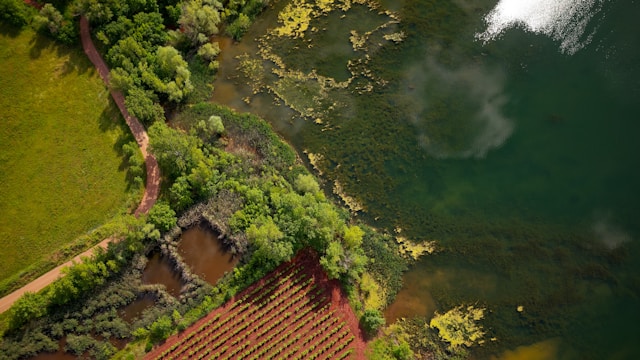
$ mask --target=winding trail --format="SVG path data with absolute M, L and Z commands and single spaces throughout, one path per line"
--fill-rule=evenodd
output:
M 156 158 L 148 150 L 149 140 L 148 135 L 139 120 L 128 112 L 125 105 L 124 97 L 121 92 L 110 89 L 111 95 L 132 132 L 140 148 L 145 160 L 147 178 L 143 197 L 134 213 L 136 217 L 147 213 L 155 203 L 158 197 L 160 185 L 160 172 Z M 62 269 L 82 260 L 81 258 L 91 256 L 97 248 L 106 248 L 110 242 L 117 240 L 117 238 L 111 237 L 106 239 L 69 261 L 51 270 L 23 287 L 0 299 L 0 313 L 6 312 L 25 292 L 38 292 L 62 275 Z M 80 19 L 80 35 L 84 51 L 97 70 L 105 85 L 109 88 L 109 69 L 94 45 L 91 39 L 89 24 L 84 14 Z
M 148 150 L 149 138 L 143 126 L 137 118 L 129 114 L 125 104 L 124 96 L 121 92 L 110 89 L 110 92 L 113 98 L 135 138 L 140 148 L 145 160 L 147 177 L 146 182 L 146 186 L 143 198 L 135 212 L 135 217 L 148 212 L 157 199 L 159 191 L 160 177 L 160 173 L 157 161 L 153 155 Z M 82 44 L 84 51 L 96 68 L 105 85 L 109 88 L 109 69 L 99 53 L 96 49 L 91 39 L 88 21 L 83 14 L 80 19 L 80 32 Z

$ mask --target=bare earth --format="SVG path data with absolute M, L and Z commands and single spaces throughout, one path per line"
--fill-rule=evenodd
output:
M 135 211 L 135 216 L 147 213 L 155 203 L 159 194 L 160 172 L 156 159 L 148 150 L 149 138 L 143 126 L 138 119 L 129 114 L 125 106 L 124 97 L 121 92 L 110 90 L 112 96 L 134 136 L 140 148 L 145 160 L 147 177 L 146 186 L 143 197 L 138 207 Z M 91 256 L 97 248 L 106 248 L 110 242 L 118 239 L 110 237 L 69 261 L 57 267 L 16 291 L 0 299 L 0 313 L 6 312 L 25 292 L 38 292 L 61 276 L 63 268 L 70 266 L 75 262 L 80 262 L 81 258 Z M 80 34 L 84 51 L 96 68 L 105 85 L 109 87 L 109 70 L 106 64 L 96 49 L 91 39 L 89 25 L 86 17 L 82 16 L 80 20 Z

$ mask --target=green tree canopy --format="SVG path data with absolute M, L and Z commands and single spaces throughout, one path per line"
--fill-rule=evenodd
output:
M 184 3 L 182 10 L 182 14 L 178 22 L 181 26 L 184 36 L 194 45 L 202 44 L 208 41 L 210 36 L 217 34 L 219 30 L 218 26 L 221 21 L 219 10 L 222 9 L 222 5 L 218 2 L 214 0 L 189 0 Z

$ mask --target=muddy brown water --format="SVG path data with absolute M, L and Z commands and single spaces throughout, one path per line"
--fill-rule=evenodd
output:
M 145 284 L 161 284 L 165 286 L 168 293 L 175 297 L 179 297 L 181 288 L 183 284 L 178 273 L 174 271 L 169 260 L 157 252 L 153 253 L 144 270 L 142 277 L 142 282 Z
M 144 296 L 137 299 L 135 301 L 121 309 L 119 312 L 120 317 L 125 321 L 129 323 L 133 323 L 133 321 L 141 315 L 143 311 L 155 305 L 154 299 L 148 296 Z
M 214 285 L 223 276 L 225 272 L 230 271 L 234 268 L 239 260 L 230 253 L 223 250 L 221 241 L 218 239 L 218 235 L 212 231 L 201 226 L 197 226 L 187 230 L 182 235 L 178 247 L 178 251 L 193 273 L 201 277 L 206 281 Z

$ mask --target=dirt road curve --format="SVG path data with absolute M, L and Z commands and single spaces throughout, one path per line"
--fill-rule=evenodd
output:
M 145 160 L 147 177 L 145 191 L 142 199 L 134 214 L 136 216 L 147 213 L 155 203 L 159 194 L 160 172 L 156 159 L 148 150 L 149 138 L 144 128 L 137 118 L 129 114 L 125 106 L 124 97 L 121 92 L 110 90 L 112 96 L 134 136 L 140 148 Z M 98 248 L 106 248 L 111 241 L 116 240 L 115 238 L 107 238 L 92 248 L 77 256 L 72 260 L 57 267 L 16 291 L 0 299 L 0 314 L 5 311 L 26 292 L 36 292 L 41 290 L 59 277 L 63 268 L 69 266 L 74 262 L 79 262 L 81 258 L 90 256 Z M 105 85 L 109 86 L 109 70 L 106 64 L 96 49 L 91 39 L 89 25 L 87 20 L 83 15 L 80 19 L 80 34 L 84 51 L 96 68 Z
M 136 217 L 140 214 L 145 213 L 151 208 L 157 199 L 159 190 L 160 174 L 157 162 L 154 156 L 148 152 L 148 147 L 149 141 L 148 136 L 143 126 L 138 119 L 128 113 L 126 108 L 123 94 L 118 91 L 110 90 L 112 96 L 134 136 L 141 150 L 145 160 L 147 174 L 146 189 L 142 200 L 135 212 Z M 96 49 L 91 39 L 88 21 L 85 16 L 81 16 L 80 21 L 80 31 L 83 49 L 96 68 L 105 85 L 109 86 L 109 70 L 106 64 Z

